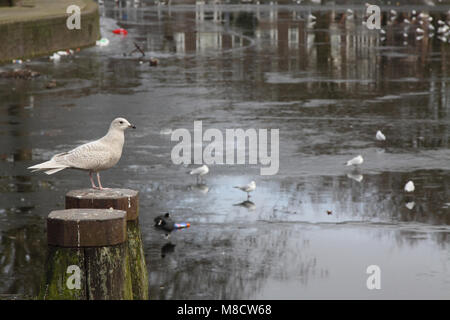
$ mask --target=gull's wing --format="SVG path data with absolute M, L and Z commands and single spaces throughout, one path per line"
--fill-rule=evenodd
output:
M 100 167 L 106 162 L 110 160 L 111 154 L 110 147 L 97 140 L 82 145 L 74 149 L 64 153 L 57 154 L 52 158 L 56 163 L 68 166 L 73 168 L 89 170 Z
M 239 186 L 235 186 L 233 187 L 241 190 L 245 192 L 248 192 L 246 191 L 250 188 L 250 184 L 246 184 L 248 185 Z

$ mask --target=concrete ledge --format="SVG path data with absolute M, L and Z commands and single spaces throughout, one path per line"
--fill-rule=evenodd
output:
M 73 48 L 79 48 L 94 45 L 96 40 L 100 39 L 100 32 L 98 6 L 93 0 L 35 0 L 35 7 L 0 7 L 0 63 L 12 61 L 12 59 L 36 57 L 42 55 L 49 55 L 55 51 Z M 66 26 L 66 21 L 69 15 L 66 12 L 66 8 L 73 4 L 78 5 L 81 10 L 81 30 L 69 30 Z

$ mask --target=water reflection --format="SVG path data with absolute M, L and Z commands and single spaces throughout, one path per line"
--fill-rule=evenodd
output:
M 56 176 L 31 175 L 24 169 L 33 163 L 104 133 L 105 115 L 126 113 L 141 129 L 128 137 L 120 165 L 105 173 L 106 185 L 140 189 L 141 220 L 153 299 L 199 299 L 373 297 L 363 288 L 366 266 L 376 261 L 386 269 L 386 284 L 381 297 L 443 298 L 449 290 L 449 149 L 449 71 L 448 46 L 428 33 L 418 42 L 411 26 L 405 38 L 404 19 L 412 19 L 409 8 L 398 7 L 396 20 L 384 11 L 383 32 L 369 30 L 362 25 L 363 11 L 357 3 L 350 13 L 347 7 L 316 7 L 252 2 L 246 8 L 191 1 L 177 2 L 105 1 L 102 11 L 102 34 L 110 38 L 110 46 L 89 48 L 56 65 L 44 58 L 31 61 L 27 67 L 40 72 L 44 77 L 31 80 L 0 79 L 0 275 L 0 294 L 36 294 L 45 256 L 45 218 L 52 209 L 61 208 L 66 190 L 79 188 L 83 180 L 77 172 L 66 171 Z M 171 163 L 171 132 L 178 128 L 192 128 L 193 120 L 202 120 L 206 128 L 280 128 L 280 173 L 275 176 L 258 178 L 258 186 L 250 201 L 239 202 L 239 192 L 231 188 L 238 180 L 249 181 L 260 171 L 258 166 L 214 166 L 205 183 L 195 184 L 185 169 Z M 153 218 L 169 210 L 178 221 L 192 223 L 190 228 L 170 233 L 155 230 Z M 122 53 L 133 51 L 135 42 L 142 46 L 147 56 L 156 57 L 161 63 L 151 68 Z M 359 172 L 349 172 L 342 162 L 359 153 L 365 158 Z M 411 179 L 417 187 L 413 195 L 403 193 L 403 187 Z M 127 37 L 113 35 L 110 31 L 119 26 L 130 31 Z M 53 90 L 44 89 L 49 77 L 62 84 Z M 388 139 L 383 144 L 375 140 L 375 132 L 381 129 Z M 429 11 L 434 20 L 445 19 L 446 11 Z M 391 276 L 390 270 L 403 270 L 400 275 Z
M 359 174 L 355 172 L 356 173 L 349 173 L 348 172 L 347 177 L 354 180 L 358 182 L 361 182 L 363 179 L 363 175 L 361 174 Z
M 235 206 L 239 206 L 247 208 L 250 211 L 252 211 L 256 209 L 256 204 L 253 202 L 249 200 L 248 200 L 241 202 L 233 205 Z
M 197 191 L 202 194 L 207 194 L 209 191 L 209 186 L 203 183 L 198 183 L 193 185 L 192 185 L 189 187 L 193 190 Z
M 22 298 L 25 296 L 31 298 L 38 292 L 40 281 L 39 275 L 43 273 L 43 264 L 45 257 L 45 236 L 42 226 L 30 225 L 12 229 L 0 233 L 0 286 L 2 293 L 9 293 L 20 294 Z
M 406 203 L 405 206 L 406 207 L 410 210 L 411 210 L 415 207 L 415 203 L 414 201 L 410 201 Z
M 171 253 L 174 252 L 175 248 L 176 245 L 175 245 L 170 242 L 168 242 L 162 246 L 161 249 L 161 257 L 164 258 L 165 258 L 166 255 Z

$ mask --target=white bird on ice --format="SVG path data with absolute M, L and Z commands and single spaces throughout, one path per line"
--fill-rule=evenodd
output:
M 61 56 L 57 53 L 54 53 L 53 55 L 49 57 L 50 60 L 55 61 L 55 62 L 60 60 Z
M 250 192 L 254 191 L 256 189 L 256 185 L 255 181 L 251 181 L 249 184 L 242 186 L 235 186 L 233 187 L 241 190 L 247 193 L 247 198 L 250 198 Z
M 438 28 L 438 29 L 437 33 L 441 34 L 442 33 L 446 33 L 449 29 L 450 28 L 446 25 L 443 26 Z
M 124 143 L 124 132 L 127 128 L 131 128 L 135 129 L 136 127 L 123 118 L 116 118 L 111 123 L 107 134 L 103 137 L 97 140 L 81 145 L 74 149 L 63 153 L 57 154 L 48 161 L 29 167 L 32 172 L 39 171 L 43 171 L 49 175 L 68 168 L 89 171 L 92 188 L 102 190 L 104 189 L 101 184 L 99 171 L 105 170 L 111 168 L 120 160 Z M 97 173 L 98 187 L 94 184 L 92 174 Z
M 363 162 L 364 161 L 362 156 L 360 155 L 358 155 L 358 156 L 346 162 L 346 166 L 355 165 L 353 166 L 361 165 Z
M 199 167 L 190 171 L 191 176 L 192 175 L 196 175 L 197 177 L 197 179 L 202 176 L 207 174 L 209 171 L 209 169 L 207 165 L 203 165 Z
M 405 186 L 404 189 L 407 192 L 413 192 L 415 189 L 414 183 L 412 181 L 408 181 Z
M 382 141 L 386 140 L 386 138 L 384 134 L 379 130 L 376 133 L 376 140 Z

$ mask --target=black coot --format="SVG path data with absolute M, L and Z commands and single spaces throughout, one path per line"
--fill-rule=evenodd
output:
M 174 222 L 171 218 L 169 213 L 164 213 L 166 214 L 158 216 L 154 219 L 155 223 L 155 227 L 159 228 L 166 231 L 173 231 L 174 229 Z

